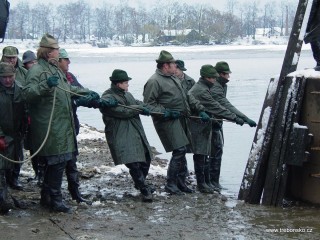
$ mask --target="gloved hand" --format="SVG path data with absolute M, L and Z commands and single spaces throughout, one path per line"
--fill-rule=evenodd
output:
M 249 123 L 247 124 L 251 127 L 256 127 L 257 126 L 256 122 L 248 118 L 247 118 L 243 120 L 247 123 Z
M 149 116 L 151 111 L 147 108 L 146 107 L 143 107 L 141 108 L 142 112 L 140 114 L 147 116 Z
M 111 97 L 102 99 L 99 100 L 100 104 L 99 102 L 99 107 L 101 108 L 116 107 L 118 105 L 118 101 L 115 99 Z
M 57 75 L 53 75 L 49 77 L 48 77 L 47 81 L 47 85 L 51 88 L 57 86 L 58 84 L 59 77 Z
M 4 137 L 0 137 L 0 151 L 4 151 L 6 149 L 6 145 L 5 138 Z
M 236 117 L 234 120 L 236 124 L 240 125 L 241 127 L 244 123 L 244 120 L 242 118 Z
M 94 100 L 99 100 L 100 98 L 99 94 L 93 91 L 90 91 L 90 94 L 89 94 L 93 101 Z
M 178 111 L 176 111 L 172 110 L 170 114 L 170 118 L 173 119 L 177 119 L 181 117 L 181 113 Z
M 166 108 L 163 112 L 163 118 L 167 120 L 170 118 L 171 114 L 171 110 L 167 109 Z
M 81 97 L 80 97 L 75 100 L 76 106 L 82 106 L 91 108 L 93 106 L 90 106 L 90 102 L 94 101 L 93 100 L 90 95 L 85 96 Z
M 203 111 L 199 113 L 199 116 L 203 122 L 207 122 L 210 121 L 210 116 L 206 113 Z

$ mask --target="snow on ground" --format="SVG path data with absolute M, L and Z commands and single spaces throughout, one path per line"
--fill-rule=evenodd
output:
M 236 41 L 229 45 L 208 45 L 180 46 L 157 46 L 151 47 L 137 46 L 133 47 L 120 45 L 119 43 L 113 43 L 107 48 L 99 48 L 88 43 L 76 43 L 73 41 L 69 41 L 65 43 L 61 42 L 59 44 L 61 48 L 66 48 L 69 53 L 75 52 L 100 53 L 159 53 L 159 49 L 167 49 L 171 52 L 181 52 L 182 50 L 185 52 L 222 51 L 231 50 L 244 50 L 248 49 L 255 50 L 257 49 L 262 50 L 268 50 L 270 51 L 285 50 L 287 46 L 288 37 L 258 37 L 254 40 L 248 38 L 240 39 Z M 19 50 L 21 58 L 24 51 L 29 50 L 36 52 L 39 45 L 40 40 L 26 40 L 22 41 L 17 39 L 5 39 L 3 46 L 11 45 L 16 46 Z M 311 45 L 307 44 L 302 47 L 309 49 Z

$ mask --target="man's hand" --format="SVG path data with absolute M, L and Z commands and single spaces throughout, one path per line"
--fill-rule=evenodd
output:
M 199 113 L 199 116 L 203 122 L 207 122 L 210 121 L 210 116 L 206 113 L 203 111 Z
M 58 84 L 59 77 L 55 75 L 51 75 L 53 76 L 48 77 L 47 81 L 47 85 L 51 88 L 57 86 Z
M 0 151 L 4 151 L 6 149 L 6 145 L 5 138 L 4 137 L 0 137 Z
M 236 117 L 234 120 L 236 124 L 240 125 L 241 127 L 244 123 L 244 120 L 242 118 Z
M 249 123 L 247 124 L 251 127 L 256 127 L 257 126 L 256 122 L 248 118 L 247 118 L 243 120 L 247 123 Z

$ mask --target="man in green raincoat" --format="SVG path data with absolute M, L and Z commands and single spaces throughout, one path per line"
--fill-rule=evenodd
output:
M 58 68 L 59 50 L 59 46 L 57 40 L 49 34 L 45 34 L 40 41 L 40 46 L 37 52 L 38 64 L 36 64 L 28 71 L 26 79 L 26 84 L 23 89 L 23 93 L 28 105 L 30 119 L 31 149 L 35 152 L 42 146 L 37 156 L 45 162 L 46 168 L 44 175 L 44 180 L 41 192 L 41 197 L 40 204 L 57 212 L 70 212 L 70 208 L 65 205 L 62 200 L 61 186 L 63 173 L 66 166 L 66 162 L 72 159 L 73 155 L 76 150 L 76 135 L 72 110 L 72 101 L 71 97 L 81 95 L 84 100 L 83 102 L 88 102 L 99 99 L 99 94 L 84 88 L 80 88 L 69 84 L 64 73 Z M 49 129 L 49 133 L 46 138 L 47 130 Z
M 216 63 L 215 67 L 219 75 L 219 76 L 211 89 L 212 97 L 216 101 L 222 106 L 234 114 L 239 118 L 240 118 L 251 127 L 256 127 L 256 123 L 245 115 L 232 105 L 226 97 L 227 93 L 227 83 L 229 82 L 229 78 L 231 73 L 228 63 L 224 61 L 221 61 Z M 222 125 L 213 125 L 212 144 L 212 152 L 209 158 L 210 166 L 210 174 L 211 184 L 217 188 L 222 189 L 222 187 L 219 182 L 221 165 L 223 150 L 224 141 L 223 137 Z
M 172 156 L 168 167 L 167 176 L 167 183 L 165 187 L 166 191 L 172 194 L 176 194 L 180 195 L 184 194 L 183 192 L 189 193 L 193 192 L 185 183 L 187 173 L 185 165 L 186 161 L 185 156 L 188 150 L 192 147 L 189 118 L 191 114 L 191 108 L 195 114 L 200 116 L 203 121 L 209 121 L 210 117 L 204 112 L 204 107 L 191 95 L 186 95 L 185 91 L 182 87 L 179 79 L 174 75 L 176 71 L 176 65 L 175 60 L 169 52 L 162 50 L 157 60 L 157 68 L 154 74 L 149 79 L 145 85 L 143 94 L 144 98 L 144 102 L 152 106 L 151 111 L 162 113 L 162 115 L 154 116 L 152 117 L 155 128 L 167 153 L 172 151 Z
M 21 86 L 19 82 L 15 82 L 15 71 L 14 66 L 8 63 L 0 62 L 0 104 L 1 108 L 0 115 L 0 154 L 15 161 L 23 161 L 23 140 L 26 124 L 26 113 L 25 104 L 22 97 L 21 90 Z M 7 184 L 8 180 L 6 176 L 8 171 L 14 169 L 16 164 L 0 156 L 0 213 L 7 213 L 11 207 L 7 201 Z
M 128 91 L 129 81 L 131 79 L 124 70 L 119 69 L 115 69 L 110 77 L 111 87 L 103 93 L 101 99 L 110 101 L 110 99 L 115 99 L 119 104 L 132 107 L 130 109 L 122 106 L 119 106 L 112 108 L 101 106 L 100 110 L 103 115 L 103 119 L 105 126 L 105 134 L 115 165 L 124 164 L 129 168 L 129 172 L 134 182 L 136 188 L 140 190 L 142 196 L 142 200 L 148 202 L 152 201 L 152 187 L 148 186 L 145 180 L 148 174 L 151 161 L 152 154 L 140 119 L 139 114 L 147 115 L 151 114 L 146 104 L 136 99 Z

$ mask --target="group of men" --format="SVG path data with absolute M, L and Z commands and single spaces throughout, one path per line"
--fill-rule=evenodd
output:
M 71 212 L 70 208 L 64 204 L 61 192 L 62 177 L 65 170 L 67 176 L 69 192 L 74 200 L 91 204 L 79 193 L 79 180 L 76 162 L 78 154 L 76 136 L 79 132 L 79 122 L 76 112 L 77 106 L 97 108 L 101 111 L 105 125 L 105 135 L 115 164 L 125 164 L 128 168 L 136 189 L 140 190 L 143 201 L 152 202 L 152 193 L 156 190 L 154 186 L 146 183 L 152 156 L 150 148 L 139 115 L 151 115 L 155 128 L 166 151 L 173 153 L 168 166 L 166 188 L 167 193 L 179 195 L 195 192 L 185 180 L 189 173 L 185 153 L 194 153 L 194 166 L 198 190 L 203 193 L 221 192 L 222 187 L 219 183 L 221 160 L 223 149 L 222 119 L 226 119 L 240 125 L 247 123 L 252 127 L 256 126 L 255 122 L 236 109 L 226 98 L 227 84 L 231 72 L 227 62 L 219 62 L 214 66 L 209 64 L 201 66 L 199 82 L 195 81 L 185 73 L 186 69 L 183 60 L 175 60 L 169 52 L 162 50 L 156 60 L 157 69 L 144 86 L 143 101 L 136 100 L 128 90 L 130 78 L 125 70 L 115 69 L 110 77 L 111 87 L 100 96 L 95 92 L 83 87 L 69 70 L 70 59 L 65 49 L 59 49 L 58 40 L 46 33 L 41 40 L 37 55 L 30 51 L 25 52 L 21 63 L 18 57 L 18 49 L 12 46 L 5 47 L 0 65 L 0 103 L 2 108 L 0 122 L 0 213 L 7 213 L 11 207 L 7 201 L 8 196 L 7 185 L 16 189 L 22 189 L 18 179 L 21 164 L 23 160 L 23 146 L 30 151 L 32 162 L 41 190 L 40 205 L 57 212 Z

